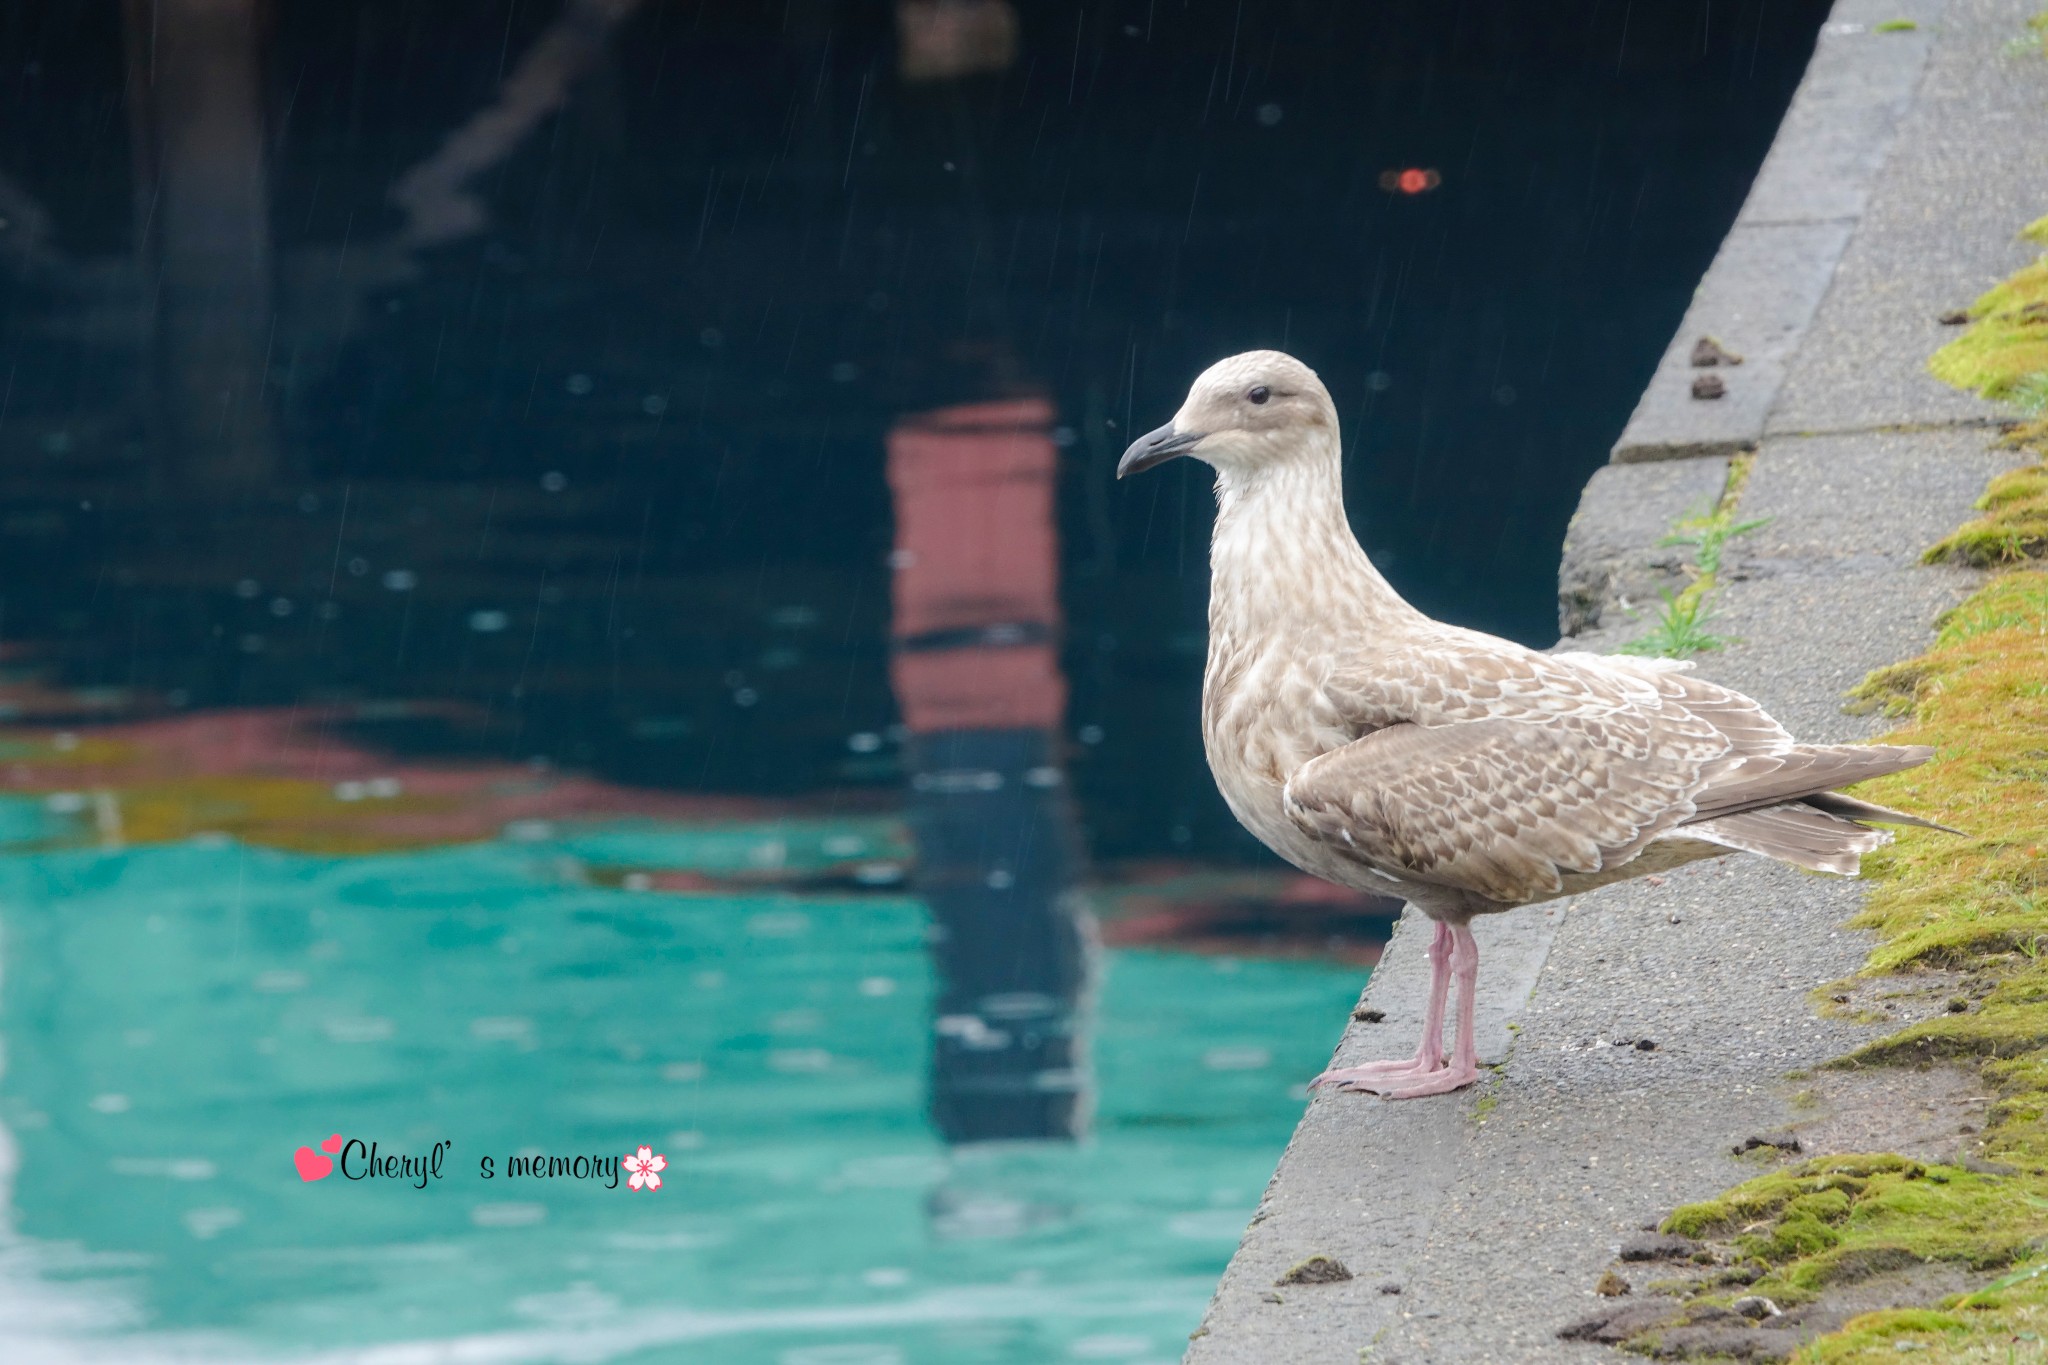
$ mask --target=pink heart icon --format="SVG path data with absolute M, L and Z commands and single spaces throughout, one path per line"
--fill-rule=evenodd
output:
M 311 1182 L 325 1178 L 332 1173 L 335 1164 L 331 1159 L 316 1152 L 310 1147 L 301 1145 L 293 1154 L 294 1164 L 303 1182 Z
M 343 1146 L 343 1136 L 337 1133 L 320 1143 L 321 1150 L 330 1154 L 338 1154 Z

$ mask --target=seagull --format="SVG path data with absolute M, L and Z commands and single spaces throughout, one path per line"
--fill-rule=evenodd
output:
M 1131 443 L 1116 469 L 1119 480 L 1187 455 L 1213 467 L 1217 505 L 1201 727 L 1210 771 L 1235 817 L 1280 858 L 1343 887 L 1399 897 L 1433 921 L 1432 983 L 1419 1046 L 1412 1057 L 1326 1071 L 1311 1083 L 1405 1099 L 1452 1092 L 1478 1079 L 1473 1020 L 1479 954 L 1471 920 L 1737 851 L 1846 876 L 1890 836 L 1864 822 L 1942 827 L 1834 789 L 1927 762 L 1930 746 L 1800 744 L 1752 698 L 1690 675 L 1689 662 L 1576 652 L 1546 653 L 1430 618 L 1401 597 L 1369 560 L 1345 517 L 1338 416 L 1327 389 L 1304 363 L 1279 351 L 1251 351 L 1221 360 L 1200 374 L 1174 420 Z M 1455 1042 L 1447 1061 L 1442 1042 L 1451 979 L 1458 983 Z

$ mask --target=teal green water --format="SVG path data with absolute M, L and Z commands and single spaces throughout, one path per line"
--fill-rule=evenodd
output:
M 682 895 L 597 889 L 580 881 L 586 861 L 657 868 L 762 863 L 778 833 L 635 825 L 385 856 L 314 858 L 214 841 L 111 852 L 76 849 L 0 855 L 0 1121 L 5 1127 L 6 1222 L 0 1226 L 0 1359 L 39 1360 L 685 1361 L 720 1365 L 858 1365 L 1176 1360 L 1301 1108 L 1299 1084 L 1322 1063 L 1359 983 L 1355 970 L 1126 950 L 1101 957 L 1092 1048 L 1099 1108 L 1087 1142 L 946 1150 L 924 1121 L 930 980 L 924 910 L 908 896 Z M 439 1180 L 299 1180 L 291 1154 L 336 1132 L 406 1155 L 453 1143 Z M 506 1178 L 513 1154 L 618 1156 L 644 1143 L 668 1158 L 663 1189 L 639 1193 L 589 1180 Z M 40 818 L 0 808 L 0 835 L 45 837 Z

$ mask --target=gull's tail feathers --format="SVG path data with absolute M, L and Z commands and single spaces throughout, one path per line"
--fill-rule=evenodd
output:
M 1891 808 L 1833 791 L 1814 794 L 1806 798 L 1806 803 L 1835 816 L 1866 823 L 1905 825 L 1931 829 L 1950 834 L 1963 835 L 1964 831 Z
M 1781 753 L 1746 756 L 1695 798 L 1696 820 L 1705 821 L 1834 793 L 1833 789 L 1918 766 L 1933 757 L 1933 748 L 1922 745 L 1800 745 Z
M 1835 791 L 1834 787 L 1918 766 L 1934 756 L 1929 746 L 1799 746 L 1788 753 L 1744 760 L 1725 780 L 1701 795 L 1699 817 L 1671 831 L 1672 837 L 1692 837 L 1732 849 L 1758 854 L 1808 869 L 1850 876 L 1859 874 L 1861 856 L 1891 841 L 1890 832 L 1869 828 L 1870 823 L 1910 825 L 1957 833 L 1944 825 Z
M 1870 829 L 1804 803 L 1791 803 L 1683 825 L 1677 833 L 1732 849 L 1768 857 L 1812 870 L 1847 876 L 1858 875 L 1861 856 L 1891 841 L 1891 833 Z

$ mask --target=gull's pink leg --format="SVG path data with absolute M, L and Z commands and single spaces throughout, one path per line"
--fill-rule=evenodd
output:
M 1476 940 L 1468 924 L 1454 928 L 1450 963 L 1457 980 L 1458 998 L 1458 1016 L 1453 1054 L 1449 1065 L 1405 1086 L 1389 1080 L 1371 1088 L 1391 1099 L 1407 1099 L 1446 1093 L 1472 1083 L 1478 1078 L 1474 1021 L 1478 952 Z
M 1378 1083 L 1413 1080 L 1443 1069 L 1443 1024 L 1454 953 L 1454 932 L 1448 924 L 1437 921 L 1428 956 L 1432 966 L 1432 981 L 1419 1047 L 1413 1059 L 1384 1061 L 1325 1071 L 1309 1083 L 1311 1089 L 1330 1083 L 1342 1089 L 1378 1089 Z

